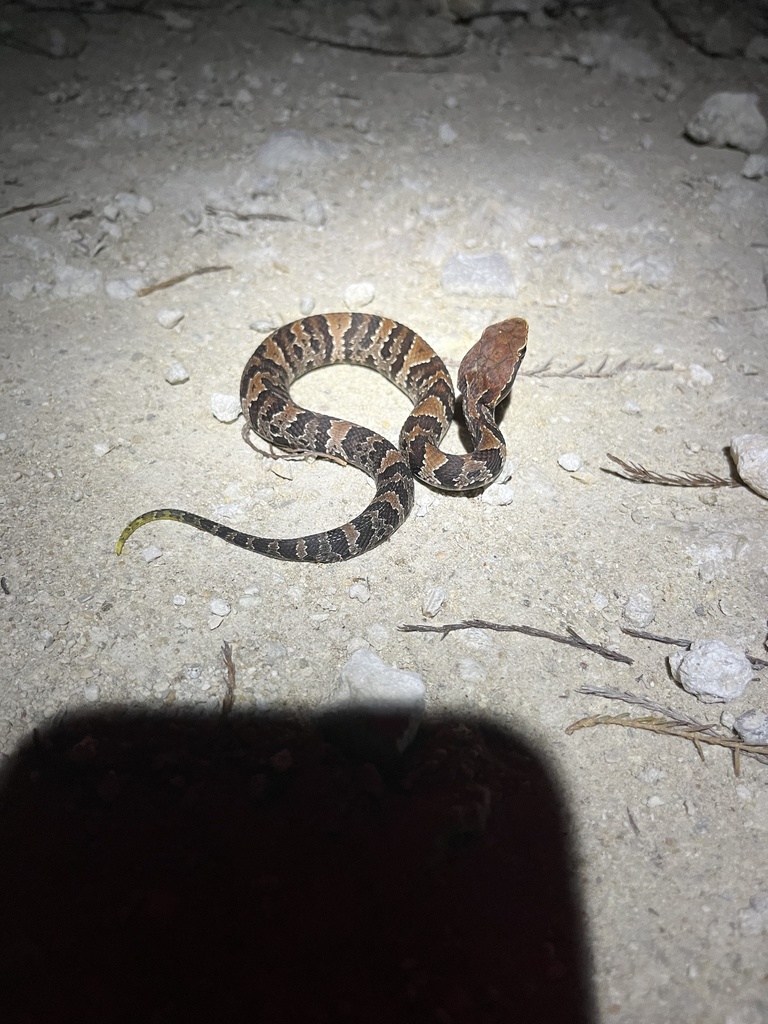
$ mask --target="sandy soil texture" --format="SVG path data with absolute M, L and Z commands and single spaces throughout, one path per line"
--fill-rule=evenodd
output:
M 128 4 L 0 6 L 0 311 L 1 604 L 0 745 L 17 814 L 26 784 L 64 770 L 62 789 L 50 783 L 52 859 L 91 894 L 106 883 L 83 836 L 104 838 L 128 793 L 133 814 L 144 785 L 155 825 L 175 799 L 211 807 L 229 775 L 210 780 L 199 734 L 173 771 L 177 737 L 145 745 L 162 771 L 144 776 L 110 732 L 122 712 L 165 724 L 219 719 L 231 683 L 221 646 L 231 644 L 237 741 L 215 741 L 247 771 L 232 813 L 258 805 L 268 831 L 316 803 L 306 779 L 333 763 L 334 800 L 320 827 L 324 844 L 341 807 L 365 805 L 363 832 L 339 830 L 341 864 L 373 856 L 371 880 L 415 819 L 433 822 L 441 893 L 472 878 L 514 864 L 538 803 L 509 795 L 532 784 L 561 849 L 551 861 L 569 908 L 568 940 L 534 930 L 538 972 L 515 953 L 489 960 L 497 974 L 446 995 L 422 934 L 389 965 L 381 942 L 373 953 L 401 1019 L 453 1022 L 513 1020 L 519 969 L 585 993 L 573 1019 L 623 1023 L 768 1024 L 768 760 L 715 745 L 616 725 L 565 731 L 588 715 L 650 715 L 649 702 L 709 725 L 730 742 L 732 721 L 748 709 L 767 712 L 768 502 L 748 487 L 673 487 L 622 479 L 607 453 L 664 474 L 732 474 L 731 438 L 768 432 L 768 188 L 759 116 L 768 114 L 768 13 L 757 3 L 748 14 L 719 5 L 697 22 L 676 4 L 445 3 Z M 371 481 L 354 470 L 325 462 L 263 459 L 242 442 L 241 425 L 212 415 L 212 396 L 236 396 L 244 363 L 268 331 L 301 315 L 354 307 L 403 321 L 432 343 L 452 372 L 486 325 L 516 315 L 530 322 L 529 349 L 502 421 L 510 453 L 502 484 L 474 497 L 439 494 L 417 483 L 416 511 L 387 543 L 352 561 L 320 566 L 261 559 L 175 522 L 145 525 L 116 557 L 114 544 L 129 519 L 151 508 L 177 506 L 260 535 L 297 536 L 344 523 L 370 500 Z M 314 717 L 331 706 L 341 669 L 361 647 L 422 679 L 430 725 L 397 766 L 313 733 Z M 395 442 L 410 404 L 390 383 L 366 369 L 342 366 L 307 375 L 293 390 L 302 405 L 363 423 Z M 704 704 L 670 677 L 667 645 L 623 632 L 626 627 L 674 638 L 718 640 L 754 657 L 754 679 L 734 702 Z M 145 910 L 159 957 L 177 921 L 170 869 L 159 883 L 132 877 L 114 912 L 140 934 Z M 727 147 L 692 141 L 684 129 L 711 95 L 753 95 L 726 118 Z M 29 978 L 67 945 L 67 929 L 29 930 L 7 961 Z M 279 913 L 280 866 L 261 860 L 253 890 L 286 950 L 296 938 Z M 403 624 L 440 626 L 472 619 L 525 626 L 592 644 L 476 628 L 439 635 L 399 630 Z M 346 996 L 301 1020 L 380 1020 L 352 984 Z M 79 1019 L 119 1019 L 94 965 Z M 44 726 L 56 753 L 20 773 L 17 750 Z M 437 945 L 458 965 L 463 901 Z M 544 913 L 554 894 L 521 854 L 520 885 L 541 887 Z M 404 853 L 430 878 L 433 862 L 415 840 Z M 356 948 L 366 926 L 350 912 L 343 942 Z M 582 691 L 583 686 L 636 695 L 640 707 Z M 498 886 L 500 917 L 515 887 L 513 866 Z M 468 840 L 443 858 L 445 829 Z M 253 842 L 253 830 L 219 830 L 229 841 Z M 93 769 L 70 777 L 71 751 Z M 200 881 L 190 861 L 179 870 L 184 885 Z M 145 1020 L 178 1020 L 170 1003 Z M 45 842 L 39 819 L 23 833 Z M 76 816 L 59 830 L 57 806 Z M 519 764 L 538 765 L 535 786 Z M 180 850 L 158 843 L 169 863 Z M 462 449 L 455 426 L 446 445 Z

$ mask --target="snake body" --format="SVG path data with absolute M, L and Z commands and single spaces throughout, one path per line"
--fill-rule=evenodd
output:
M 490 484 L 503 468 L 506 443 L 495 421 L 494 408 L 510 390 L 526 349 L 527 323 L 517 317 L 489 326 L 461 363 L 458 379 L 464 418 L 473 447 L 466 455 L 443 454 L 438 447 L 452 420 L 456 398 L 446 366 L 429 345 L 411 329 L 390 319 L 358 312 L 310 316 L 281 327 L 264 339 L 246 364 L 241 381 L 241 403 L 247 426 L 276 447 L 329 457 L 357 467 L 373 478 L 377 489 L 371 502 L 358 516 L 338 528 L 298 538 L 267 538 L 245 533 L 184 510 L 161 508 L 139 515 L 123 530 L 116 547 L 118 556 L 134 530 L 155 520 L 171 520 L 184 523 L 248 550 L 282 560 L 324 563 L 344 560 L 362 554 L 388 539 L 404 523 L 414 503 L 414 476 L 433 487 L 453 491 L 473 490 Z M 401 431 L 399 448 L 366 427 L 304 409 L 291 401 L 290 384 L 310 370 L 336 363 L 350 363 L 371 367 L 395 383 L 415 404 Z

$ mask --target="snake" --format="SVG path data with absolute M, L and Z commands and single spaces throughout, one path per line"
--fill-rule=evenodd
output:
M 506 457 L 505 440 L 496 422 L 495 408 L 510 392 L 526 350 L 528 330 L 526 320 L 515 317 L 488 326 L 461 362 L 457 380 L 463 416 L 472 448 L 463 454 L 445 453 L 438 448 L 451 423 L 457 403 L 448 369 L 432 347 L 410 328 L 394 320 L 370 314 L 353 312 L 310 315 L 278 328 L 265 337 L 249 359 L 242 374 L 240 394 L 246 440 L 252 431 L 279 450 L 326 457 L 358 468 L 373 479 L 376 492 L 365 510 L 338 528 L 296 538 L 269 538 L 246 533 L 192 512 L 164 507 L 140 514 L 125 527 L 117 541 L 116 553 L 120 555 L 128 538 L 142 526 L 161 519 L 183 523 L 252 552 L 287 561 L 323 563 L 339 562 L 363 554 L 389 539 L 406 520 L 414 504 L 414 478 L 439 490 L 463 492 L 485 488 L 501 473 Z M 290 397 L 290 387 L 299 377 L 319 367 L 346 362 L 373 368 L 401 389 L 415 405 L 401 429 L 398 447 L 366 427 L 300 407 Z

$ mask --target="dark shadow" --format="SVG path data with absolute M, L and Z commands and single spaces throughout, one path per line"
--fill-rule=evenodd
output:
M 395 1022 L 587 1024 L 592 1018 L 581 915 L 568 836 L 568 820 L 548 770 L 533 750 L 491 723 L 427 719 L 404 756 L 390 756 L 399 724 L 361 716 L 317 723 L 244 715 L 215 720 L 183 715 L 136 716 L 115 711 L 101 716 L 84 715 L 29 739 L 7 765 L 0 790 L 0 996 L 4 1024 L 73 1024 L 259 1021 L 271 1024 L 391 1024 Z

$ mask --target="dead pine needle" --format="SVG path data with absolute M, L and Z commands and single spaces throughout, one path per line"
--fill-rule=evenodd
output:
M 674 638 L 638 630 L 622 625 L 621 629 L 623 633 L 640 639 L 644 639 L 685 648 L 690 647 L 692 640 L 681 638 Z M 749 654 L 745 651 L 745 656 L 753 667 L 758 671 L 768 667 L 768 661 Z
M 69 201 L 69 197 L 65 196 L 60 196 L 53 199 L 16 206 L 0 211 L 0 218 L 2 218 L 16 214 L 33 210 L 46 208 L 63 204 Z
M 602 471 L 619 477 L 637 482 L 664 486 L 681 487 L 735 488 L 744 486 L 739 480 L 717 476 L 716 474 L 708 472 L 696 474 L 687 472 L 680 474 L 664 474 L 648 469 L 642 465 L 623 460 L 607 452 L 607 457 L 614 463 L 620 467 L 621 472 L 608 467 L 601 467 Z
M 205 266 L 173 277 L 155 284 L 144 287 L 137 292 L 137 297 L 143 297 L 158 291 L 169 288 L 185 281 L 193 277 L 216 272 L 220 272 L 234 269 L 229 265 Z
M 225 716 L 229 714 L 233 708 L 235 693 L 236 677 L 231 645 L 226 640 L 222 646 L 222 651 L 227 672 L 227 679 L 225 695 L 222 702 L 222 715 Z
M 524 376 L 539 378 L 564 378 L 580 380 L 597 380 L 614 378 L 623 372 L 632 371 L 667 371 L 672 369 L 671 365 L 660 364 L 653 362 L 634 362 L 629 359 L 624 359 L 612 367 L 608 367 L 609 358 L 606 354 L 594 369 L 586 368 L 586 360 L 583 359 L 564 370 L 553 369 L 553 359 L 548 360 L 540 366 L 529 369 L 523 369 L 519 372 Z
M 633 660 L 627 656 L 600 645 L 592 644 L 580 637 L 571 627 L 567 627 L 568 635 L 563 635 L 525 625 L 495 623 L 479 619 L 472 619 L 456 623 L 433 626 L 422 624 L 403 624 L 397 628 L 403 632 L 438 633 L 443 640 L 451 632 L 467 629 L 484 629 L 500 632 L 514 632 L 563 644 L 594 653 L 606 659 L 629 665 L 633 665 Z
M 705 731 L 713 727 L 706 725 L 696 726 L 679 724 L 666 718 L 650 716 L 634 718 L 627 714 L 617 716 L 603 715 L 590 716 L 576 721 L 565 729 L 566 735 L 571 735 L 576 731 L 601 725 L 613 725 L 653 732 L 657 734 L 686 739 L 693 743 L 701 759 L 704 760 L 703 745 L 714 745 L 728 749 L 732 752 L 735 775 L 739 774 L 741 756 L 751 756 L 768 765 L 768 745 L 748 744 L 736 738 L 712 734 Z

